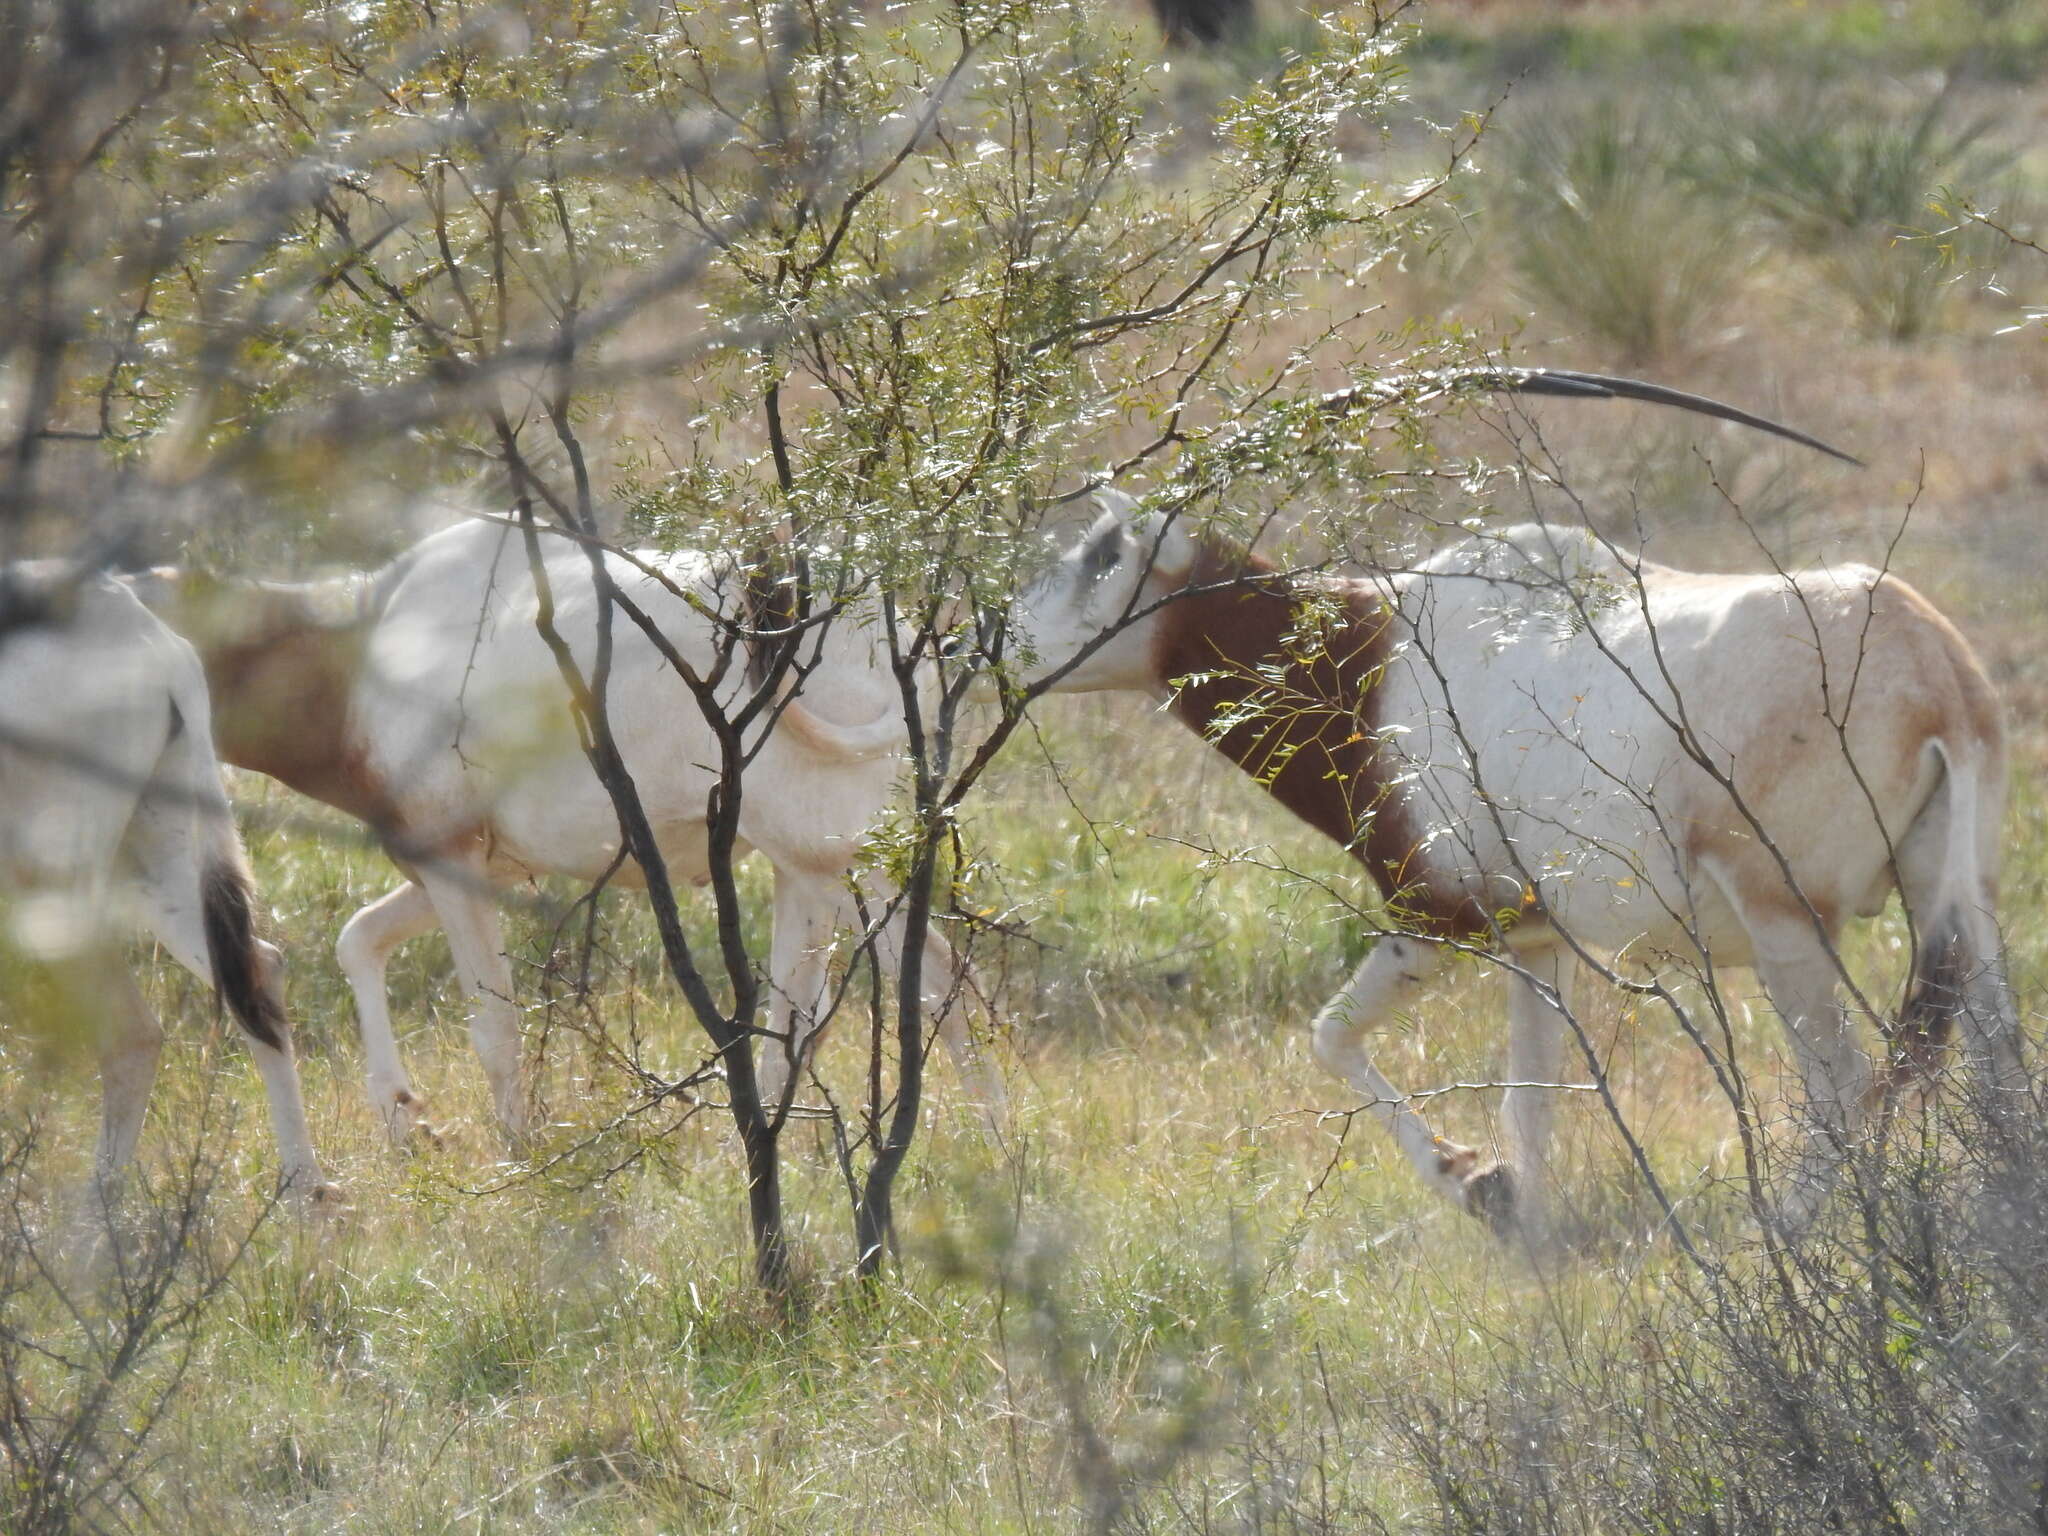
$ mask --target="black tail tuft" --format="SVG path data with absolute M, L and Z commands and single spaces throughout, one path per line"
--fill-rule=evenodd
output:
M 1951 1035 L 1956 1015 L 1964 1007 L 1966 976 L 1962 959 L 1965 947 L 1956 925 L 1945 916 L 1922 935 L 1915 957 L 1912 977 L 1897 1023 L 1888 1033 L 1894 1064 L 1909 1064 L 1925 1075 L 1933 1073 L 1937 1057 Z
M 230 864 L 213 863 L 202 876 L 203 922 L 218 994 L 246 1032 L 257 1041 L 276 1049 L 285 1050 L 288 1026 L 281 1009 L 266 986 L 255 933 L 251 887 L 246 876 Z

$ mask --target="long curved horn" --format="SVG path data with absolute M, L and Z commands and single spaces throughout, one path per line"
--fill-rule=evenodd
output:
M 1533 394 L 1585 399 L 1629 398 L 1673 407 L 1751 427 L 1806 446 L 1860 468 L 1863 461 L 1815 437 L 1772 420 L 1710 398 L 1635 379 L 1572 370 L 1538 367 L 1477 366 L 1387 376 L 1368 384 L 1323 396 L 1322 407 L 1336 413 L 1370 403 L 1389 403 L 1404 399 L 1419 401 L 1460 390 Z

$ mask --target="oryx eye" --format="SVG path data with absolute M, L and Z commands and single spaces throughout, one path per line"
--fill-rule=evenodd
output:
M 1123 553 L 1122 529 L 1111 529 L 1108 534 L 1089 547 L 1084 556 L 1083 573 L 1088 579 L 1097 579 L 1112 571 L 1120 563 Z

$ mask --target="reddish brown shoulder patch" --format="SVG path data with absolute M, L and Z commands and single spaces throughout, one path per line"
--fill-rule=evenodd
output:
M 1433 877 L 1420 847 L 1422 830 L 1395 783 L 1381 743 L 1377 690 L 1395 643 L 1395 620 L 1378 594 L 1358 582 L 1298 588 L 1257 557 L 1205 545 L 1189 577 L 1190 593 L 1161 609 L 1153 662 L 1163 682 L 1177 683 L 1174 713 L 1299 816 L 1365 863 L 1400 922 L 1419 931 L 1472 935 L 1487 932 L 1487 915 L 1476 901 Z
M 292 594 L 258 591 L 237 595 L 238 619 L 232 638 L 191 637 L 203 660 L 212 697 L 217 751 L 225 762 L 278 779 L 291 788 L 386 830 L 394 824 L 395 810 L 384 785 L 371 770 L 350 724 L 351 701 L 360 672 L 365 629 L 362 624 L 333 624 L 308 613 Z

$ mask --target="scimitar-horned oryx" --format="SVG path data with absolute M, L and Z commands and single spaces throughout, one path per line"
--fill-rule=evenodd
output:
M 1385 900 L 1390 931 L 1313 1021 L 1314 1059 L 1360 1092 L 1432 1189 L 1503 1226 L 1543 1234 L 1545 1153 L 1569 1031 L 1562 1007 L 1580 951 L 1659 953 L 1755 968 L 1788 1030 L 1806 1091 L 1809 1143 L 1781 1209 L 1789 1228 L 1811 1217 L 1872 1092 L 1873 1068 L 1836 993 L 1843 976 L 1835 941 L 1848 917 L 1876 914 L 1895 885 L 1915 925 L 1918 951 L 1900 1025 L 1938 1035 L 1956 1018 L 1986 1083 L 2003 1091 L 2019 1079 L 2018 1032 L 1994 915 L 2005 758 L 1999 701 L 1964 639 L 1928 601 L 1899 579 L 1858 564 L 1798 574 L 1711 575 L 1624 557 L 1585 531 L 1527 525 L 1469 537 L 1412 568 L 1356 577 L 1284 574 L 1259 555 L 1111 491 L 1102 517 L 1021 599 L 1012 613 L 1025 682 L 1055 676 L 1058 689 L 1144 691 L 1367 867 Z M 1373 1064 L 1366 1038 L 1412 1003 L 1448 948 L 1477 946 L 1503 957 L 1511 974 L 1504 1163 L 1444 1140 Z
M 425 1126 L 425 1106 L 399 1059 L 384 982 L 389 958 L 402 942 L 441 927 L 472 1005 L 471 1030 L 502 1124 L 516 1139 L 530 1128 L 518 1005 L 494 892 L 550 874 L 595 882 L 619 864 L 620 832 L 614 805 L 583 752 L 558 664 L 535 624 L 540 598 L 521 531 L 504 520 L 470 519 L 429 537 L 379 573 L 326 583 L 203 586 L 171 570 L 151 573 L 140 586 L 199 649 L 218 703 L 221 756 L 369 823 L 409 878 L 351 917 L 336 950 L 356 998 L 372 1105 L 397 1142 Z M 826 1006 L 830 944 L 855 915 L 852 870 L 890 801 L 907 738 L 901 694 L 874 616 L 846 610 L 804 640 L 802 684 L 749 730 L 749 742 L 768 732 L 743 774 L 737 853 L 760 850 L 775 868 L 766 1043 L 758 1072 L 764 1103 L 778 1104 Z M 614 732 L 676 884 L 709 880 L 708 801 L 719 781 L 719 747 L 698 704 L 658 647 L 623 614 L 615 618 L 608 698 Z M 733 562 L 699 552 L 606 554 L 611 579 L 703 679 L 717 675 L 744 579 Z M 598 599 L 584 547 L 543 527 L 543 567 L 555 625 L 588 676 L 598 635 Z M 954 988 L 958 962 L 935 933 L 924 955 L 926 997 L 960 1071 L 993 1114 L 1002 1086 L 976 1055 Z M 742 653 L 719 688 L 730 713 L 754 688 Z M 896 924 L 878 934 L 886 964 Z M 626 860 L 616 878 L 634 883 L 638 868 Z
M 287 1194 L 300 1205 L 330 1199 L 307 1126 L 276 950 L 256 935 L 252 883 L 215 757 L 206 680 L 195 653 L 114 579 L 40 561 L 0 570 L 0 870 L 12 907 L 10 946 L 52 971 L 68 999 L 99 1016 L 103 1116 L 95 1169 L 103 1193 L 134 1153 L 159 1063 L 163 1032 L 117 954 L 124 928 L 141 927 L 217 991 L 246 1037 L 267 1093 Z

